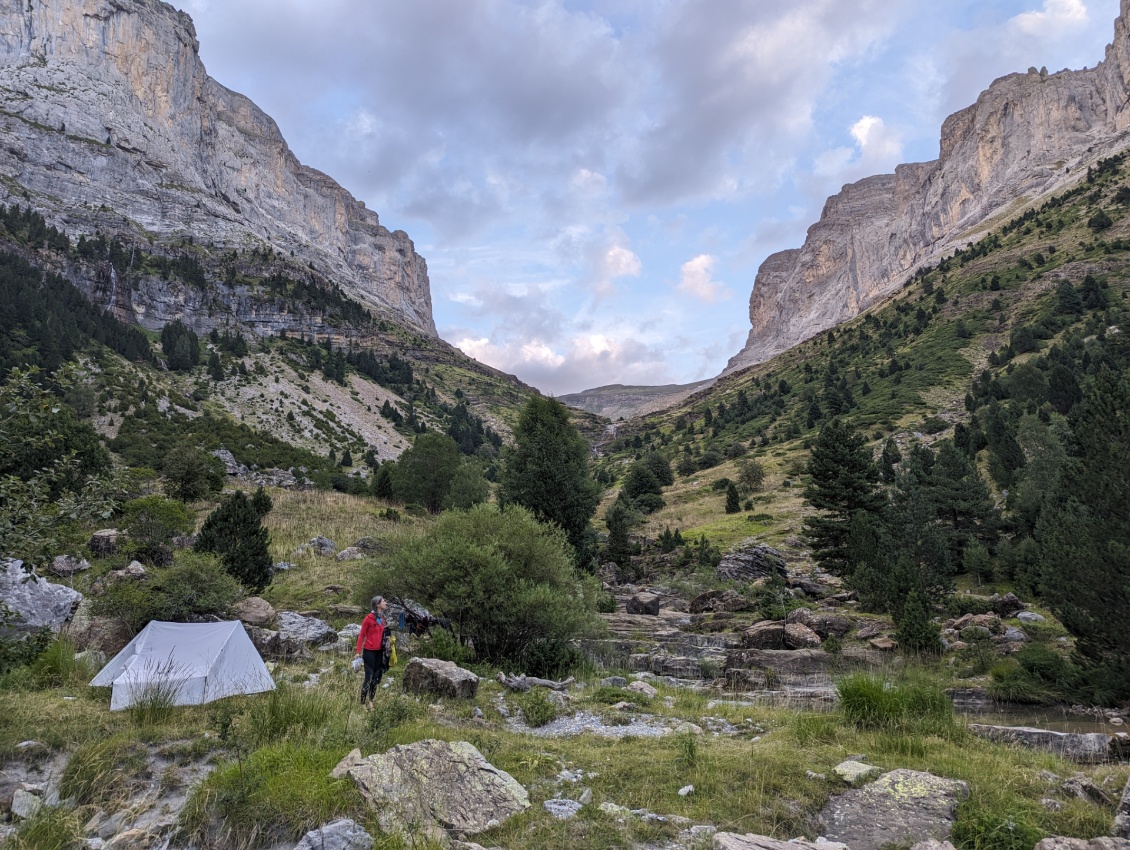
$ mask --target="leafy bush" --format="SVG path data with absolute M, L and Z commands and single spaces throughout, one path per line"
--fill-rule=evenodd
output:
M 577 576 L 572 563 L 572 552 L 561 530 L 539 524 L 527 510 L 516 505 L 501 509 L 491 505 L 479 505 L 465 512 L 444 513 L 426 535 L 408 540 L 382 554 L 362 584 L 360 598 L 367 600 L 376 594 L 407 596 L 425 602 L 434 611 L 450 619 L 457 635 L 472 638 L 478 658 L 492 662 L 520 662 L 535 642 L 564 642 L 594 632 L 600 625 L 593 609 L 598 590 L 594 578 Z
M 154 494 L 131 500 L 123 506 L 122 525 L 132 546 L 132 556 L 150 566 L 166 566 L 173 562 L 171 543 L 174 537 L 191 533 L 195 526 L 195 514 L 181 502 L 170 500 Z
M 167 493 L 173 498 L 188 502 L 196 501 L 220 492 L 225 480 L 225 467 L 220 459 L 201 449 L 190 445 L 181 445 L 174 448 L 165 456 L 162 471 L 165 477 Z
M 448 630 L 441 628 L 435 628 L 425 637 L 420 640 L 415 654 L 424 657 L 428 657 L 463 664 L 475 661 L 475 652 L 473 647 L 463 644 Z
M 559 679 L 565 677 L 583 662 L 583 654 L 577 647 L 565 640 L 559 639 L 534 640 L 523 653 L 520 663 L 525 674 L 539 677 Z
M 214 557 L 190 552 L 178 553 L 172 567 L 152 570 L 144 582 L 125 581 L 110 585 L 101 596 L 93 598 L 92 605 L 95 615 L 120 619 L 132 632 L 137 632 L 152 620 L 184 622 L 207 616 L 224 614 L 245 594 L 240 584 L 228 574 Z

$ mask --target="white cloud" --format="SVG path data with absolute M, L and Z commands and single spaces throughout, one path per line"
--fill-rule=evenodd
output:
M 713 255 L 703 254 L 695 257 L 682 265 L 680 280 L 677 287 L 679 291 L 692 296 L 701 301 L 712 303 L 730 298 L 733 293 L 723 284 L 716 281 L 712 277 L 716 260 Z
M 1025 34 L 1041 38 L 1045 38 L 1061 34 L 1062 28 L 1085 26 L 1089 21 L 1088 11 L 1082 0 L 1045 0 L 1042 11 L 1030 11 L 1019 14 L 1009 21 L 1009 26 Z

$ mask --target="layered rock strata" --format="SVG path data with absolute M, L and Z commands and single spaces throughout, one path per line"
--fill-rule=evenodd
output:
M 0 201 L 29 203 L 74 237 L 96 231 L 162 242 L 189 240 L 224 249 L 271 249 L 337 284 L 353 298 L 375 311 L 435 337 L 427 268 L 405 232 L 385 229 L 376 215 L 325 174 L 301 164 L 287 146 L 275 122 L 248 99 L 219 84 L 204 71 L 191 18 L 159 0 L 0 0 Z
M 1083 177 L 1089 164 L 1126 147 L 1130 116 L 1130 33 L 1130 0 L 1122 0 L 1113 43 L 1107 49 L 1105 59 L 1096 68 L 1051 74 L 1033 69 L 998 79 L 971 106 L 950 116 L 942 126 L 939 158 L 933 162 L 899 165 L 894 174 L 870 177 L 847 186 L 827 201 L 819 221 L 809 229 L 804 246 L 770 255 L 758 270 L 750 302 L 751 329 L 745 347 L 729 361 L 723 375 L 754 365 L 856 315 L 897 289 L 916 270 L 976 238 L 1044 195 L 1067 188 Z

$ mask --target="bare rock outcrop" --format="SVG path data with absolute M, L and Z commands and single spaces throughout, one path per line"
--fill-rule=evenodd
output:
M 293 266 L 337 283 L 348 295 L 375 311 L 436 338 L 427 269 L 406 233 L 383 228 L 376 215 L 325 174 L 301 164 L 288 147 L 275 122 L 247 98 L 222 86 L 208 75 L 200 59 L 194 26 L 189 16 L 158 0 L 0 0 L 0 171 L 15 181 L 0 188 L 0 201 L 28 190 L 30 202 L 54 224 L 74 235 L 123 232 L 122 218 L 169 246 L 190 238 L 226 250 L 271 247 L 281 256 L 293 255 Z M 157 325 L 201 305 L 188 303 L 201 296 L 190 287 L 174 291 L 154 277 L 114 291 L 114 307 L 121 317 Z M 254 327 L 254 314 L 239 317 Z
M 1090 164 L 1125 147 L 1125 133 L 1130 124 L 1128 93 L 1130 89 L 1130 0 L 1122 0 L 1113 41 L 1098 67 L 1077 71 L 1014 73 L 996 80 L 972 105 L 948 117 L 942 126 L 939 158 L 931 162 L 899 165 L 893 174 L 873 176 L 849 185 L 827 200 L 820 220 L 809 229 L 804 246 L 770 255 L 758 270 L 750 302 L 750 331 L 745 347 L 728 362 L 723 375 L 756 364 L 856 315 L 897 289 L 918 268 L 985 234 L 989 222 L 1006 209 L 1015 211 L 1047 194 L 1068 188 L 1084 177 Z

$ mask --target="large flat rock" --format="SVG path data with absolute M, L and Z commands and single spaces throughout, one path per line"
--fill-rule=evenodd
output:
M 850 850 L 846 845 L 839 843 L 826 841 L 818 843 L 797 839 L 785 841 L 757 834 L 748 834 L 740 835 L 735 833 L 719 832 L 712 835 L 712 850 Z
M 445 845 L 456 833 L 473 836 L 497 826 L 530 806 L 527 790 L 509 774 L 494 767 L 469 742 L 451 742 L 429 739 L 412 744 L 397 746 L 382 754 L 373 754 L 362 760 L 352 753 L 340 767 L 356 784 L 366 802 L 376 814 L 382 830 L 417 837 L 426 836 Z
M 45 626 L 57 634 L 83 599 L 82 594 L 68 587 L 48 582 L 43 577 L 33 578 L 23 569 L 23 561 L 5 558 L 0 564 L 0 597 L 11 611 L 19 615 L 20 619 L 15 628 L 20 631 L 35 631 Z
M 968 728 L 973 734 L 988 740 L 1050 752 L 1078 763 L 1095 764 L 1109 760 L 1114 756 L 1115 736 L 1099 733 L 1065 733 L 1030 727 L 1013 727 L 978 724 L 970 724 Z
M 824 836 L 830 840 L 842 842 L 853 850 L 876 850 L 885 845 L 949 838 L 958 803 L 970 796 L 967 783 L 912 770 L 898 769 L 882 775 L 875 782 L 831 798 L 817 818 Z

